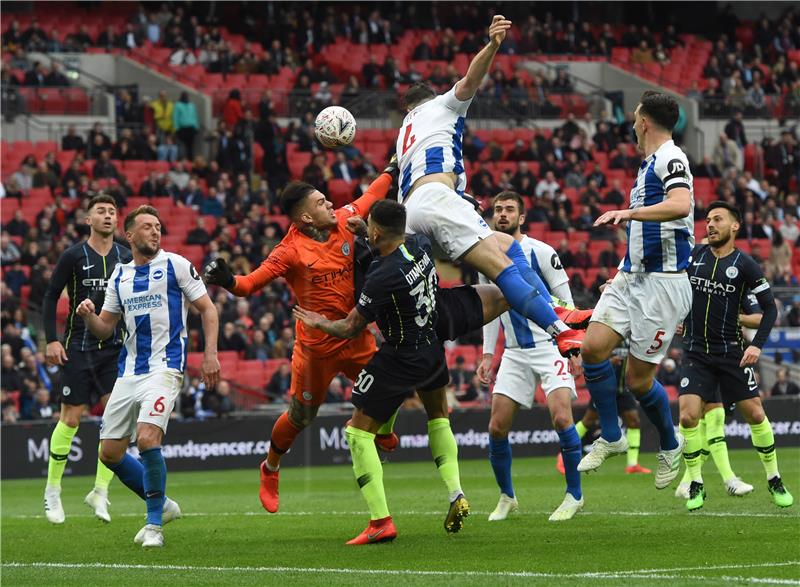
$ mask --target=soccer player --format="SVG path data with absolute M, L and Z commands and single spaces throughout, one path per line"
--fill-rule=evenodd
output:
M 315 312 L 296 306 L 294 316 L 310 327 L 318 328 L 331 335 L 344 338 L 356 337 L 371 321 L 376 321 L 385 339 L 384 343 L 357 378 L 351 400 L 356 408 L 345 432 L 352 456 L 355 476 L 369 508 L 371 520 L 367 528 L 347 544 L 360 545 L 394 540 L 397 532 L 388 510 L 383 483 L 383 474 L 374 439 L 382 423 L 390 420 L 404 400 L 418 390 L 428 415 L 428 430 L 432 455 L 449 493 L 450 505 L 444 524 L 447 532 L 459 532 L 470 508 L 461 488 L 457 457 L 457 447 L 449 422 L 445 388 L 449 379 L 442 341 L 456 337 L 479 327 L 508 309 L 508 305 L 496 286 L 463 287 L 439 291 L 430 242 L 422 235 L 404 236 L 406 209 L 394 201 L 377 202 L 370 211 L 368 230 L 370 244 L 380 255 L 371 265 L 358 302 L 345 318 L 333 321 Z
M 500 15 L 495 15 L 489 28 L 490 41 L 473 59 L 464 78 L 458 81 L 447 93 L 438 96 L 432 87 L 423 83 L 413 84 L 404 95 L 408 112 L 398 135 L 396 150 L 400 167 L 400 182 L 398 200 L 408 208 L 407 233 L 424 235 L 440 246 L 450 259 L 466 262 L 497 284 L 515 310 L 538 325 L 556 340 L 562 355 L 578 354 L 584 333 L 573 328 L 585 323 L 591 312 L 569 310 L 552 304 L 552 300 L 538 275 L 532 270 L 520 245 L 507 234 L 493 232 L 468 201 L 461 197 L 467 182 L 462 155 L 462 138 L 467 111 L 512 23 Z
M 671 133 L 678 119 L 678 104 L 672 96 L 652 91 L 645 91 L 635 111 L 634 129 L 639 147 L 645 156 L 630 196 L 629 209 L 605 212 L 596 220 L 595 226 L 627 222 L 627 250 L 616 277 L 604 289 L 596 307 L 581 350 L 586 383 L 600 416 L 602 436 L 594 442 L 592 451 L 581 460 L 577 470 L 585 472 L 597 469 L 607 457 L 626 452 L 629 445 L 618 424 L 616 399 L 618 382 L 609 359 L 614 349 L 630 335 L 630 350 L 625 372 L 626 386 L 638 399 L 643 409 L 658 431 L 660 439 L 655 485 L 658 490 L 667 487 L 678 474 L 684 437 L 675 433 L 666 390 L 655 378 L 655 373 L 669 346 L 677 325 L 689 312 L 691 305 L 691 289 L 686 274 L 694 241 L 692 177 L 686 156 L 672 141 Z
M 724 430 L 725 420 L 725 408 L 718 388 L 712 400 L 704 401 L 703 416 L 699 423 L 699 429 L 702 445 L 700 451 L 700 463 L 701 469 L 709 456 L 711 456 L 717 469 L 721 476 L 730 496 L 744 496 L 753 491 L 754 486 L 743 481 L 733 472 L 730 462 Z M 750 292 L 742 297 L 741 312 L 739 316 L 739 322 L 742 327 L 754 329 L 759 327 L 762 315 L 760 311 L 756 297 Z M 689 500 L 689 490 L 691 483 L 691 475 L 688 468 L 685 468 L 683 476 L 675 492 L 675 496 L 685 500 Z M 684 335 L 682 323 L 678 329 L 677 334 Z M 707 237 L 701 243 L 707 244 Z
M 346 316 L 354 302 L 354 235 L 347 225 L 366 215 L 373 203 L 386 197 L 397 171 L 394 160 L 359 199 L 335 211 L 326 196 L 304 182 L 290 182 L 281 195 L 281 206 L 293 222 L 287 234 L 258 268 L 247 276 L 234 276 L 223 258 L 209 264 L 205 271 L 205 282 L 222 286 L 236 296 L 245 297 L 257 291 L 276 278 L 283 277 L 288 281 L 300 305 L 335 319 Z M 330 381 L 341 371 L 354 380 L 376 351 L 374 336 L 367 330 L 351 341 L 341 340 L 298 323 L 296 327 L 296 343 L 292 357 L 291 400 L 289 409 L 278 418 L 272 430 L 268 455 L 260 466 L 260 499 L 263 507 L 270 513 L 277 512 L 279 505 L 279 470 L 281 456 L 289 450 L 298 434 L 312 422 L 326 397 Z
M 477 370 L 480 380 L 487 385 L 490 381 L 491 367 L 498 336 L 501 326 L 505 334 L 505 347 L 492 395 L 491 414 L 489 423 L 490 443 L 489 457 L 500 492 L 498 504 L 489 517 L 490 521 L 503 520 L 518 507 L 511 476 L 512 455 L 508 435 L 515 415 L 520 406 L 531 408 L 536 388 L 541 381 L 554 427 L 558 433 L 566 472 L 567 488 L 563 501 L 550 517 L 550 521 L 569 520 L 583 508 L 584 502 L 577 465 L 581 457 L 581 442 L 573 422 L 571 401 L 577 399 L 570 361 L 561 356 L 550 335 L 513 309 L 484 326 L 483 355 Z M 519 244 L 532 267 L 540 276 L 548 291 L 564 302 L 572 303 L 568 277 L 555 250 L 547 244 L 522 234 L 521 225 L 525 218 L 524 204 L 520 195 L 512 191 L 503 191 L 494 198 L 493 205 L 495 230 L 508 234 Z
M 684 456 L 691 480 L 686 508 L 693 512 L 703 506 L 706 495 L 701 473 L 702 440 L 699 427 L 704 401 L 715 401 L 718 388 L 724 402 L 737 405 L 750 426 L 752 442 L 765 469 L 769 492 L 778 507 L 790 507 L 794 499 L 784 485 L 779 472 L 772 428 L 761 403 L 754 369 L 777 316 L 777 309 L 771 289 L 760 267 L 752 258 L 735 247 L 735 237 L 742 224 L 738 208 L 718 200 L 707 207 L 708 244 L 699 246 L 694 250 L 689 275 L 693 293 L 692 310 L 684 325 L 684 347 L 686 354 L 682 368 L 679 396 L 681 430 L 686 439 Z M 750 344 L 745 347 L 739 324 L 739 308 L 747 288 L 755 295 L 762 312 L 757 332 Z M 710 445 L 714 433 L 707 430 Z
M 90 228 L 89 239 L 67 249 L 58 260 L 44 298 L 43 315 L 47 344 L 46 353 L 47 363 L 63 367 L 63 381 L 60 417 L 51 435 L 47 482 L 44 495 L 46 519 L 57 525 L 64 522 L 65 515 L 61 501 L 61 482 L 73 438 L 77 432 L 83 411 L 98 401 L 105 407 L 117 376 L 117 360 L 122 344 L 123 332 L 116 328 L 107 339 L 99 339 L 87 330 L 82 320 L 75 320 L 75 310 L 81 300 L 91 298 L 101 307 L 109 277 L 118 263 L 128 263 L 132 258 L 130 250 L 114 242 L 113 238 L 117 223 L 117 208 L 115 200 L 107 195 L 97 195 L 89 201 L 86 221 Z M 114 474 L 98 459 L 94 488 L 85 497 L 85 503 L 91 507 L 97 517 L 105 522 L 112 521 L 108 509 L 108 488 Z M 56 309 L 58 300 L 66 286 L 68 292 L 70 309 L 63 343 L 58 339 L 56 329 Z
M 188 305 L 192 305 L 201 316 L 205 345 L 201 374 L 208 388 L 218 383 L 220 366 L 217 357 L 218 318 L 216 308 L 207 294 L 205 286 L 195 268 L 183 256 L 160 250 L 161 226 L 157 210 L 144 204 L 130 212 L 124 222 L 125 235 L 132 248 L 133 262 L 118 265 L 109 278 L 102 310 L 96 315 L 93 299 L 83 300 L 75 309 L 93 335 L 102 341 L 114 334 L 122 317 L 126 332 L 125 344 L 119 356 L 118 376 L 104 414 L 101 430 L 101 459 L 123 483 L 146 502 L 147 522 L 133 540 L 144 548 L 161 547 L 164 543 L 162 525 L 181 516 L 178 504 L 166 497 L 166 466 L 161 450 L 161 443 L 184 378 L 188 338 L 186 324 Z M 126 452 L 131 440 L 136 440 L 141 462 Z
M 616 398 L 618 415 L 621 419 L 626 429 L 626 438 L 628 442 L 628 449 L 626 455 L 627 461 L 625 470 L 626 474 L 650 474 L 651 470 L 640 465 L 639 460 L 639 453 L 641 436 L 640 421 L 637 402 L 632 393 L 624 388 L 624 367 L 627 357 L 627 349 L 617 349 L 610 359 L 612 365 L 619 384 Z M 599 425 L 599 415 L 594 404 L 590 402 L 582 418 L 576 425 L 578 436 L 583 439 L 587 432 Z M 556 468 L 565 475 L 563 456 L 559 453 Z

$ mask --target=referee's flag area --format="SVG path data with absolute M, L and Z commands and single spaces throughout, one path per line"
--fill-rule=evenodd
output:
M 778 509 L 771 502 L 761 464 L 753 450 L 733 450 L 730 459 L 737 474 L 757 488 L 743 499 L 728 496 L 711 460 L 703 469 L 709 496 L 703 509 L 689 515 L 682 500 L 673 497 L 674 487 L 657 492 L 651 475 L 624 475 L 624 459 L 610 459 L 597 473 L 583 477 L 586 509 L 570 522 L 549 523 L 547 517 L 563 498 L 564 479 L 555 469 L 555 458 L 517 458 L 512 469 L 521 511 L 503 522 L 487 522 L 498 496 L 488 460 L 467 460 L 461 464 L 462 484 L 474 511 L 459 534 L 447 536 L 442 528 L 448 497 L 432 462 L 385 464 L 387 499 L 400 535 L 394 543 L 362 547 L 345 547 L 344 542 L 365 528 L 368 518 L 349 466 L 286 468 L 281 478 L 281 512 L 271 516 L 259 508 L 257 469 L 169 474 L 167 494 L 180 503 L 185 517 L 165 527 L 166 546 L 158 551 L 143 551 L 132 539 L 143 523 L 143 504 L 115 480 L 110 493 L 112 523 L 104 526 L 81 501 L 94 480 L 90 477 L 64 478 L 62 499 L 67 516 L 64 526 L 50 526 L 44 518 L 42 504 L 43 480 L 10 480 L 2 483 L 2 582 L 8 585 L 163 585 L 351 585 L 361 583 L 388 585 L 487 584 L 554 585 L 727 585 L 731 584 L 800 585 L 800 508 Z M 781 472 L 789 490 L 800 494 L 800 449 L 780 448 L 778 454 Z M 642 465 L 655 468 L 654 454 L 642 454 Z

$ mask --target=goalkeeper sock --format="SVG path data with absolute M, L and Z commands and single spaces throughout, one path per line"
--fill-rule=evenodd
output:
M 626 435 L 629 446 L 627 453 L 627 466 L 632 467 L 637 465 L 640 447 L 641 430 L 637 428 L 627 428 Z
M 508 438 L 497 439 L 490 437 L 490 444 L 489 457 L 496 481 L 502 493 L 512 498 L 514 497 L 514 493 L 511 473 L 512 457 L 512 453 Z
M 147 524 L 162 526 L 163 507 L 165 499 L 166 467 L 160 446 L 140 452 L 144 470 L 143 485 L 147 510 Z
M 362 430 L 349 426 L 345 430 L 345 435 L 348 443 L 353 465 L 353 469 L 358 485 L 370 512 L 370 520 L 377 520 L 385 518 L 390 515 L 388 510 L 383 483 L 383 474 L 382 467 L 374 441 L 376 435 Z
M 581 460 L 582 450 L 580 439 L 576 431 L 575 426 L 570 426 L 569 428 L 557 431 L 559 438 L 564 464 L 567 487 L 567 492 L 571 494 L 576 500 L 580 500 L 582 495 L 581 486 L 580 474 L 577 469 L 578 464 Z
M 98 457 L 97 465 L 96 478 L 94 488 L 100 493 L 107 494 L 110 483 L 114 476 L 114 472 L 104 465 Z
M 145 501 L 144 478 L 144 468 L 141 462 L 126 452 L 123 458 L 120 462 L 109 467 L 119 479 L 124 484 L 141 498 Z
M 451 502 L 457 498 L 462 493 L 458 460 L 458 449 L 448 418 L 437 418 L 428 421 L 428 428 L 429 442 L 433 458 L 441 477 L 444 482 L 449 493 L 449 498 Z
M 660 446 L 661 450 L 675 450 L 678 446 L 678 442 L 675 433 L 669 401 L 666 391 L 660 382 L 654 379 L 651 389 L 644 395 L 638 398 L 640 404 L 648 417 L 657 429 L 660 437 Z
M 680 424 L 680 430 L 685 440 L 683 455 L 690 481 L 702 483 L 701 456 L 702 441 L 699 426 L 688 428 Z
M 584 437 L 588 430 L 588 428 L 584 425 L 582 421 L 579 421 L 579 422 L 575 424 L 575 427 L 578 435 L 581 440 Z
M 610 361 L 606 360 L 598 364 L 584 363 L 584 375 L 586 383 L 600 418 L 601 432 L 601 437 L 608 442 L 618 441 L 621 437 L 621 431 L 618 420 L 617 397 L 617 379 Z
M 281 456 L 290 449 L 294 441 L 301 430 L 294 425 L 289 419 L 288 412 L 283 412 L 276 421 L 272 430 L 269 449 L 267 457 L 267 469 L 274 471 L 279 468 Z
M 71 446 L 72 440 L 78 430 L 78 426 L 73 428 L 68 426 L 61 421 L 58 421 L 51 435 L 50 442 L 50 454 L 48 464 L 47 486 L 61 488 L 61 481 L 66 465 Z
M 397 417 L 398 411 L 396 411 L 389 419 L 389 420 L 382 425 L 377 432 L 377 435 L 388 435 L 392 433 L 394 424 Z
M 773 432 L 770 422 L 766 417 L 760 424 L 750 424 L 751 436 L 752 443 L 756 450 L 764 468 L 768 480 L 779 475 Z
M 705 426 L 705 436 L 707 440 L 708 450 L 723 480 L 727 481 L 731 479 L 735 476 L 730 464 L 727 446 L 724 433 L 725 412 L 722 406 L 711 410 L 704 416 Z

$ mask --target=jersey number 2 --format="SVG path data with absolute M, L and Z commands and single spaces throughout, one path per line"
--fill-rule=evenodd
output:
M 412 124 L 409 124 L 406 128 L 403 141 L 402 151 L 402 155 L 404 155 L 410 147 L 414 144 L 415 140 L 415 136 L 411 134 L 412 130 Z

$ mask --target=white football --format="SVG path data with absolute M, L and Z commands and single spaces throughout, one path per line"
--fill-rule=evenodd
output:
M 322 145 L 328 148 L 348 145 L 352 143 L 355 137 L 356 131 L 356 121 L 352 114 L 345 108 L 338 106 L 331 106 L 322 110 L 317 116 L 315 120 L 315 133 L 317 138 Z

